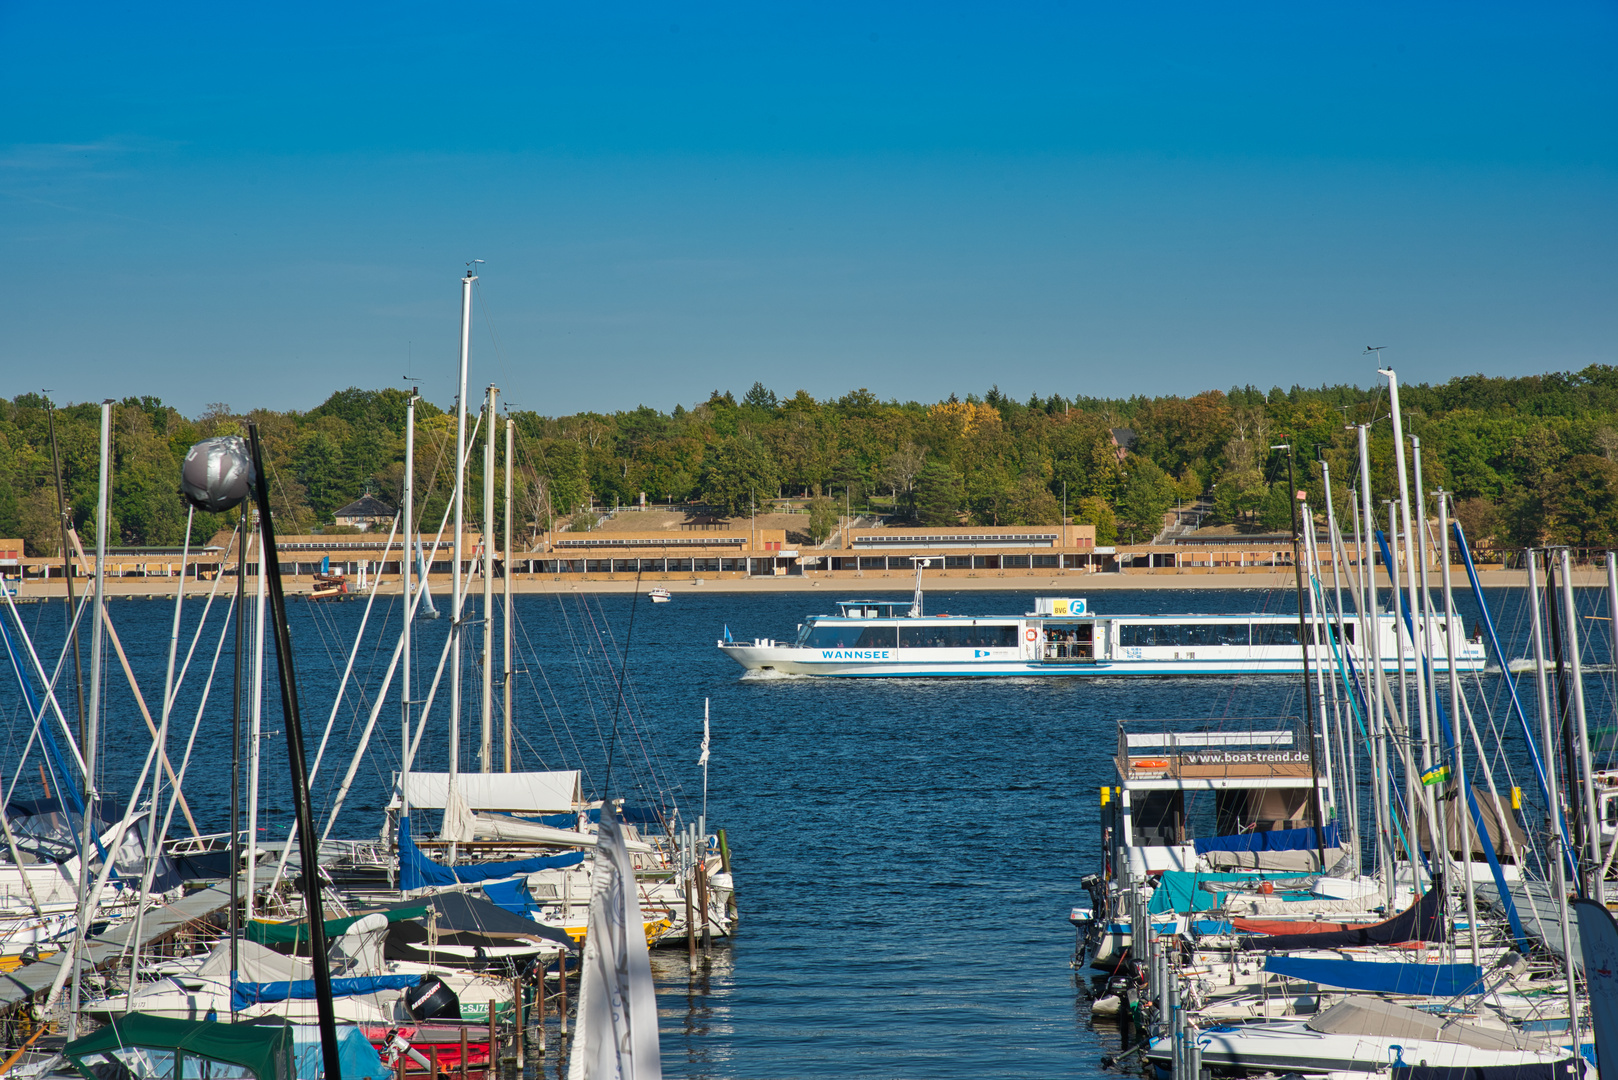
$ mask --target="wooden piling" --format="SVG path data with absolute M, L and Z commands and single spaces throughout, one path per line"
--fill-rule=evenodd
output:
M 463 1021 L 460 1029 L 461 1033 L 460 1042 L 460 1080 L 468 1080 L 469 1042 L 467 1028 Z

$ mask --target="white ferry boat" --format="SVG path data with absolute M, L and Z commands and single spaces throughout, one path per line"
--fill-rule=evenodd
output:
M 1298 617 L 1285 614 L 1100 615 L 1091 612 L 1085 599 L 1038 597 L 1033 612 L 1015 616 L 922 615 L 919 591 L 915 601 L 839 600 L 837 614 L 809 616 L 793 640 L 718 641 L 719 649 L 749 672 L 850 677 L 892 677 L 1297 675 L 1302 667 Z M 1430 616 L 1435 670 L 1447 673 L 1450 654 L 1461 671 L 1482 671 L 1486 659 L 1481 639 L 1466 637 L 1463 626 Z M 1376 621 L 1384 667 L 1391 672 L 1400 666 L 1393 614 L 1382 614 Z M 1315 619 L 1310 627 L 1310 662 L 1332 664 L 1333 655 L 1324 620 Z M 1350 621 L 1343 635 L 1353 664 L 1367 664 L 1370 650 L 1357 645 L 1358 625 Z M 1412 648 L 1406 646 L 1407 663 L 1416 664 Z

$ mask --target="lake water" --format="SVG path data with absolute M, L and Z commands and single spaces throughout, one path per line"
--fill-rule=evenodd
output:
M 635 802 L 676 801 L 686 815 L 701 812 L 700 746 L 704 697 L 712 702 L 712 748 L 707 811 L 710 830 L 725 827 L 734 855 L 742 927 L 691 975 L 682 948 L 657 955 L 665 1075 L 673 1077 L 1059 1077 L 1099 1075 L 1109 1033 L 1093 1031 L 1070 965 L 1075 935 L 1065 916 L 1084 896 L 1078 879 L 1097 868 L 1098 788 L 1110 780 L 1118 719 L 1272 716 L 1298 711 L 1298 679 L 948 681 L 745 679 L 713 646 L 727 624 L 736 637 L 789 636 L 805 614 L 830 608 L 830 594 L 683 594 L 666 606 L 617 594 L 518 598 L 517 768 L 584 768 L 587 795 L 609 783 L 603 750 L 613 745 L 611 791 Z M 291 603 L 307 740 L 313 757 L 366 605 Z M 328 753 L 314 784 L 317 815 L 323 819 L 365 726 L 398 632 L 396 605 L 379 600 L 355 658 L 355 683 L 336 711 Z M 227 820 L 231 654 L 228 638 L 184 786 L 199 827 L 222 830 Z M 375 836 L 399 756 L 397 686 L 389 695 L 334 836 Z M 101 744 L 107 791 L 126 799 L 150 740 L 113 656 Z M 152 713 L 158 714 L 172 604 L 116 601 L 109 606 Z M 1091 604 L 1107 612 L 1290 611 L 1291 591 L 1098 592 Z M 264 699 L 263 836 L 283 835 L 290 816 L 282 719 L 272 670 Z M 28 736 L 27 713 L 10 677 L 1 693 L 8 780 L 25 796 L 39 793 L 38 752 L 16 768 Z M 219 630 L 217 610 L 176 700 L 172 756 L 181 758 Z M 928 595 L 928 611 L 985 614 L 1027 611 L 1032 594 L 940 591 Z M 424 697 L 448 629 L 446 619 L 417 622 L 417 697 Z M 61 603 L 20 608 L 50 666 L 62 635 Z M 460 767 L 476 768 L 479 677 L 473 631 Z M 417 767 L 442 769 L 447 749 L 447 691 L 439 692 Z M 1514 736 L 1498 678 L 1484 680 L 1473 705 Z M 1519 597 L 1492 600 L 1516 655 L 1527 635 Z M 1591 716 L 1612 716 L 1605 675 L 1590 678 Z M 1606 623 L 1588 620 L 1590 658 L 1607 659 Z M 181 636 L 182 659 L 203 606 L 188 600 Z M 1579 597 L 1589 616 L 1606 616 L 1604 598 L 1594 590 Z

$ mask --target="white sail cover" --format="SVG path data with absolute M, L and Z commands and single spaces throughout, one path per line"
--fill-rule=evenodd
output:
M 1573 902 L 1584 963 L 1596 1046 L 1598 1069 L 1604 1065 L 1611 1071 L 1618 1060 L 1618 926 L 1604 905 L 1588 900 L 1580 899 Z
M 569 1063 L 568 1080 L 662 1080 L 655 994 L 641 911 L 631 862 L 614 808 L 609 799 L 602 806 L 582 967 L 575 1039 Z
M 523 814 L 548 814 L 574 811 L 582 800 L 579 771 L 493 773 L 458 773 L 454 780 L 456 791 L 470 811 L 502 811 Z M 412 808 L 446 809 L 449 791 L 449 774 L 440 772 L 419 772 L 412 770 L 409 779 L 409 797 Z M 389 809 L 397 810 L 400 804 L 397 772 Z

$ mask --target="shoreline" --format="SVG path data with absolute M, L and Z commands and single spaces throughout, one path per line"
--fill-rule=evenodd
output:
M 1291 572 L 1227 573 L 1163 570 L 1051 575 L 1030 573 L 961 576 L 929 575 L 923 579 L 923 591 L 1011 591 L 1063 596 L 1126 590 L 1294 590 L 1296 580 Z M 617 594 L 644 592 L 659 586 L 675 596 L 697 593 L 836 593 L 846 596 L 874 593 L 912 593 L 915 579 L 904 573 L 882 573 L 863 576 L 823 573 L 788 577 L 654 576 L 587 579 L 517 578 L 512 581 L 512 593 L 521 595 L 578 592 Z M 172 599 L 177 578 L 152 577 L 134 580 L 112 580 L 107 583 L 107 599 Z M 18 583 L 14 597 L 21 603 L 63 599 L 66 589 L 58 582 L 35 582 Z M 1527 583 L 1526 571 L 1490 570 L 1478 574 L 1484 588 L 1525 588 Z M 1574 588 L 1607 588 L 1605 570 L 1592 569 L 1573 573 Z M 288 577 L 283 579 L 286 596 L 307 597 L 313 583 Z M 213 582 L 187 581 L 186 598 L 203 600 L 209 593 Z M 402 591 L 397 578 L 385 579 L 376 590 L 380 596 L 397 596 Z M 1470 583 L 1463 570 L 1451 574 L 1452 588 L 1469 593 Z M 435 596 L 448 596 L 448 582 L 432 581 Z M 363 599 L 369 590 L 355 590 L 345 600 Z M 1442 588 L 1442 577 L 1433 572 L 1430 587 Z M 1386 575 L 1378 575 L 1380 588 L 1388 588 Z M 219 597 L 223 599 L 228 589 L 221 587 Z

